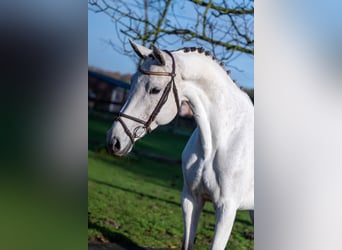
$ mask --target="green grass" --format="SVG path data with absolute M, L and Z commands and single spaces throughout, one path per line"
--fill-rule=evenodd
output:
M 88 241 L 113 242 L 125 246 L 135 246 L 159 248 L 181 248 L 183 229 L 182 213 L 180 203 L 180 198 L 183 180 L 180 164 L 168 163 L 134 155 L 120 158 L 109 156 L 104 149 L 100 139 L 104 137 L 106 130 L 110 127 L 110 123 L 89 119 L 89 143 L 90 147 L 88 169 Z M 170 134 L 164 131 L 157 131 L 142 139 L 137 145 L 137 150 L 147 151 L 175 158 L 179 158 L 188 137 Z M 253 234 L 253 229 L 247 212 L 239 211 L 236 219 L 231 237 L 228 245 L 228 249 L 242 250 L 247 249 L 253 249 L 253 240 L 250 239 Z M 208 249 L 212 240 L 215 223 L 212 205 L 208 203 L 202 212 L 195 245 L 195 249 Z
M 181 153 L 189 137 L 188 135 L 171 134 L 165 129 L 158 129 L 150 134 L 146 136 L 142 139 L 136 142 L 134 149 L 140 151 L 153 153 L 177 159 L 181 159 Z M 97 150 L 105 147 L 106 131 L 111 127 L 112 121 L 104 121 L 92 119 L 89 119 L 88 127 L 89 135 L 89 146 L 91 150 Z

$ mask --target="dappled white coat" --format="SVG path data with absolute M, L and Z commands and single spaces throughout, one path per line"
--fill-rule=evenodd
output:
M 182 165 L 184 180 L 184 186 L 182 194 L 182 204 L 184 220 L 184 232 L 183 249 L 192 249 L 199 216 L 205 201 L 210 201 L 214 204 L 216 216 L 215 234 L 211 248 L 217 250 L 225 248 L 233 225 L 237 209 L 254 210 L 254 108 L 248 96 L 239 89 L 221 66 L 211 57 L 197 51 L 186 53 L 182 50 L 172 52 L 176 63 L 176 85 L 178 90 L 180 101 L 188 101 L 193 112 L 198 127 L 194 131 L 185 148 L 182 155 Z M 170 72 L 172 62 L 170 56 L 156 48 L 152 51 L 139 45 L 132 43 L 133 49 L 145 59 L 143 66 L 155 71 Z M 173 97 L 169 97 L 153 125 L 153 129 L 160 124 L 164 124 L 172 120 L 176 113 L 176 106 Z M 126 154 L 132 149 L 128 146 L 129 142 L 122 128 L 118 123 L 114 123 L 108 135 L 110 141 L 114 138 L 120 141 L 121 147 L 126 149 L 126 152 L 114 152 L 114 154 L 121 155 Z M 130 107 L 130 102 L 138 102 L 143 103 L 141 98 L 146 98 L 146 95 L 141 94 L 138 87 L 134 87 L 133 93 L 123 108 L 123 112 L 128 112 L 142 118 L 148 116 L 148 110 L 145 115 L 139 116 L 140 112 Z M 136 85 L 143 84 L 164 85 L 168 81 L 167 77 L 147 76 L 136 77 Z M 127 121 L 127 126 L 132 130 L 138 125 L 131 121 Z M 160 55 L 165 62 L 165 66 L 157 66 Z M 148 60 L 147 55 L 152 55 L 154 59 Z M 134 100 L 135 95 L 141 100 Z M 159 54 L 159 58 L 154 54 Z

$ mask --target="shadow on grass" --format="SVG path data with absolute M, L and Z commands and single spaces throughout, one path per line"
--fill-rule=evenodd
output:
M 105 247 L 111 245 L 110 249 L 125 249 L 144 250 L 145 248 L 140 247 L 134 242 L 130 239 L 124 235 L 116 232 L 113 232 L 106 228 L 90 221 L 89 216 L 88 219 L 88 228 L 90 229 L 94 229 L 101 233 L 105 239 L 109 241 L 109 243 L 92 242 L 88 242 L 88 249 L 108 249 Z M 115 243 L 115 245 L 111 244 L 109 244 L 111 243 Z
M 144 197 L 154 200 L 157 200 L 163 202 L 179 207 L 181 206 L 180 201 L 179 203 L 151 195 L 140 192 L 130 189 L 105 182 L 97 180 L 92 178 L 88 178 L 88 180 L 98 184 L 107 186 L 108 187 L 131 193 Z M 242 224 L 249 225 L 247 226 L 253 225 L 251 221 L 250 220 L 236 217 L 234 222 L 238 222 Z M 205 209 L 204 208 L 202 212 L 208 214 L 214 214 L 214 212 Z
M 161 201 L 172 205 L 180 206 L 180 203 L 179 203 L 172 201 L 164 199 L 151 195 L 140 192 L 126 188 L 118 186 L 101 181 L 92 178 L 88 178 L 88 180 L 98 184 L 108 186 L 108 187 L 131 193 L 141 196 L 149 198 L 149 199 Z
M 236 215 L 235 222 L 240 222 L 238 223 L 244 224 L 249 226 L 253 226 L 253 222 L 252 224 L 251 219 L 248 219 L 238 218 Z
M 181 164 L 159 160 L 157 160 L 154 158 L 144 157 L 133 152 L 129 155 L 125 157 L 119 157 L 110 155 L 104 151 L 98 152 L 94 151 L 90 151 L 93 155 L 91 156 L 94 160 L 99 161 L 106 163 L 109 167 L 114 168 L 120 168 L 133 173 L 140 176 L 145 179 L 148 178 L 150 182 L 156 180 L 156 184 L 169 188 L 180 190 L 182 189 L 183 177 L 182 178 Z

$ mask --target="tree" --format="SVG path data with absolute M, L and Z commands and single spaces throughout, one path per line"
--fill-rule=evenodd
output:
M 180 1 L 162 0 L 88 0 L 90 10 L 104 13 L 110 17 L 114 23 L 116 34 L 122 43 L 122 45 L 117 45 L 110 41 L 109 42 L 115 50 L 128 55 L 133 56 L 127 40 L 129 38 L 146 46 L 153 44 L 166 48 L 176 43 L 185 46 L 189 44 L 198 46 L 210 51 L 218 60 L 226 64 L 243 53 L 253 56 L 254 52 L 254 0 L 248 0 L 217 1 L 209 0 L 184 0 Z

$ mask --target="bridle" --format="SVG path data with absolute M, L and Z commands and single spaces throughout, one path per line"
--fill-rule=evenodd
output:
M 164 90 L 161 97 L 158 102 L 147 121 L 142 120 L 133 116 L 131 116 L 121 112 L 120 111 L 116 119 L 122 126 L 125 132 L 130 139 L 133 145 L 136 138 L 140 138 L 145 132 L 147 133 L 151 132 L 151 124 L 155 119 L 159 113 L 161 109 L 168 99 L 169 94 L 172 88 L 174 95 L 177 108 L 179 114 L 180 106 L 178 93 L 177 88 L 175 84 L 175 61 L 173 56 L 170 51 L 164 50 L 172 59 L 172 72 L 155 72 L 143 70 L 140 65 L 138 70 L 143 74 L 147 75 L 164 76 L 170 76 L 171 78 Z M 142 124 L 142 126 L 137 126 L 133 131 L 133 133 L 130 131 L 125 123 L 121 117 L 129 119 Z M 141 133 L 141 128 L 143 130 Z M 138 133 L 139 131 L 140 129 L 140 133 Z

